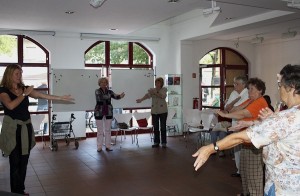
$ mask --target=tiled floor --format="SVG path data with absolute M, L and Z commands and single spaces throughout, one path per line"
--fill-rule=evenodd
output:
M 96 138 L 90 138 L 79 141 L 80 145 L 78 150 L 75 150 L 73 141 L 67 147 L 63 142 L 59 144 L 59 148 L 57 152 L 53 152 L 47 147 L 43 148 L 42 143 L 38 143 L 36 147 L 32 150 L 26 181 L 26 192 L 29 192 L 31 196 L 75 196 L 79 195 L 88 196 L 96 196 L 100 195 L 113 196 L 191 196 L 195 195 L 212 196 L 231 196 L 241 192 L 241 183 L 239 179 L 230 177 L 230 174 L 235 171 L 234 162 L 229 154 L 224 159 L 217 156 L 212 156 L 204 167 L 197 172 L 194 171 L 193 166 L 194 158 L 190 156 L 195 150 L 195 145 L 189 144 L 186 148 L 186 142 L 180 137 L 168 137 L 168 148 L 164 149 L 160 148 L 152 150 L 149 134 L 143 134 L 139 136 L 139 147 L 131 143 L 130 136 L 127 136 L 120 149 L 119 137 L 116 146 L 113 146 L 114 151 L 110 152 L 103 151 L 99 154 L 96 150 Z M 9 182 L 9 167 L 8 158 L 0 157 L 0 190 L 6 191 L 10 191 Z M 188 141 L 194 141 L 191 136 Z

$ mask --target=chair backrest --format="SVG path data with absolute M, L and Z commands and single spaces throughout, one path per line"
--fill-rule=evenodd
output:
M 118 123 L 124 123 L 129 124 L 130 121 L 132 117 L 132 113 L 123 113 L 121 114 L 114 114 L 114 117 Z
M 151 116 L 151 112 L 144 112 L 138 113 L 140 112 L 135 112 L 134 111 L 133 116 L 136 120 L 144 119 L 144 117 L 147 121 Z
M 205 112 L 201 114 L 201 117 L 204 131 L 205 130 L 210 130 L 212 121 L 214 117 L 214 114 L 212 113 L 207 113 Z
M 32 123 L 33 127 L 34 130 L 36 131 L 40 131 L 41 129 L 41 124 L 43 121 L 45 117 L 45 115 L 32 115 L 31 118 Z
M 192 123 L 200 123 L 201 119 L 201 111 L 198 109 L 188 109 L 184 110 L 184 115 L 185 123 L 189 124 Z
M 168 125 L 168 123 L 172 123 L 172 120 L 176 113 L 176 110 L 174 108 L 170 108 L 168 111 L 168 114 L 166 122 Z

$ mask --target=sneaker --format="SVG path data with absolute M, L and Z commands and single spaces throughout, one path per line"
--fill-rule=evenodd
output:
M 98 148 L 97 151 L 98 152 L 102 152 L 102 148 Z
M 152 148 L 158 148 L 159 146 L 159 144 L 156 144 L 152 145 Z
M 106 147 L 106 151 L 111 152 L 109 151 L 113 151 L 113 149 L 107 148 Z
M 162 146 L 162 148 L 167 148 L 167 147 L 166 143 L 163 143 Z

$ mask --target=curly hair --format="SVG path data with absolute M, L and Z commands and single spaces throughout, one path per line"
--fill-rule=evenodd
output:
M 289 64 L 285 66 L 284 66 L 280 72 L 280 74 L 282 77 L 281 81 L 283 86 L 286 88 L 288 87 L 296 89 L 295 90 L 295 94 L 300 94 L 300 65 L 293 65 Z
M 254 86 L 260 91 L 262 92 L 262 95 L 264 95 L 266 90 L 265 82 L 258 78 L 250 78 L 247 83 L 248 88 L 250 84 Z

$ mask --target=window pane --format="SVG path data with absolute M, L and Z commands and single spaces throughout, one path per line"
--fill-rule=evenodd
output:
M 245 63 L 244 61 L 240 56 L 233 52 L 229 50 L 225 50 L 225 57 L 226 61 L 225 64 L 230 65 L 246 65 L 246 61 Z
M 135 44 L 133 44 L 133 64 L 150 64 L 149 59 L 148 53 L 141 47 L 139 45 Z
M 85 55 L 85 63 L 88 64 L 104 64 L 105 62 L 105 42 L 103 42 L 99 44 L 90 49 Z
M 110 64 L 128 64 L 128 42 L 118 41 L 120 42 L 110 42 Z
M 234 77 L 241 76 L 246 76 L 246 70 L 236 70 L 226 69 L 226 85 L 233 85 L 233 83 Z
M 202 88 L 202 106 L 209 106 L 216 107 L 220 107 L 220 88 Z
M 37 88 L 44 83 L 48 86 L 47 69 L 47 67 L 24 67 L 22 68 L 23 72 L 23 80 L 24 84 L 29 86 L 32 85 L 35 87 L 33 88 Z
M 17 63 L 18 61 L 17 38 L 17 36 L 5 35 L 0 35 L 0 62 L 5 63 Z
M 24 52 L 23 56 L 24 60 L 24 63 L 45 63 L 46 61 L 46 53 L 37 45 L 31 41 L 27 39 L 24 38 L 23 41 L 23 48 Z
M 202 68 L 202 78 L 201 85 L 208 86 L 219 86 L 220 84 L 220 68 L 218 67 L 214 67 L 212 68 Z
M 221 64 L 221 50 L 217 49 L 219 50 L 215 50 L 208 53 L 199 61 L 199 64 L 205 64 L 203 65 L 214 64 Z

